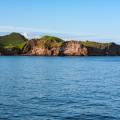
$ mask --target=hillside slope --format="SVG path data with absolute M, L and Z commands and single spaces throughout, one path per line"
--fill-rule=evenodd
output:
M 76 40 L 69 41 L 65 41 L 59 38 L 52 36 L 44 36 L 40 39 L 35 39 L 28 41 L 25 45 L 23 49 L 24 54 L 29 55 L 35 55 L 52 56 L 87 56 L 108 56 L 112 55 L 112 56 L 116 55 L 120 55 L 120 45 L 118 45 L 114 43 L 101 43 L 90 41 L 74 41 Z
M 38 39 L 27 40 L 25 37 L 18 33 L 12 33 L 10 34 L 5 36 L 1 36 L 0 39 L 0 55 L 30 55 L 47 56 L 120 56 L 120 45 L 118 45 L 114 43 L 101 43 L 90 41 L 77 41 L 73 40 L 69 41 L 65 41 L 57 37 L 51 36 L 44 36 Z
M 18 33 L 11 33 L 11 34 L 3 36 L 0 36 L 0 53 L 2 54 L 9 55 L 18 54 L 22 52 L 22 48 L 23 48 L 27 41 L 27 39 L 25 37 Z

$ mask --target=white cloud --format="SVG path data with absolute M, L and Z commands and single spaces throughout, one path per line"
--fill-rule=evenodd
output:
M 26 33 L 31 32 L 37 32 L 50 33 L 56 33 L 63 34 L 74 35 L 78 36 L 79 35 L 80 37 L 80 34 L 83 36 L 95 36 L 95 34 L 90 33 L 86 35 L 86 34 L 83 33 L 78 34 L 79 33 L 69 32 L 65 32 L 57 30 L 49 29 L 51 30 L 47 29 L 33 28 L 27 27 L 23 27 L 9 26 L 0 26 L 0 32 L 28 32 Z
M 89 40 L 93 40 L 98 41 L 100 42 L 101 40 L 105 42 L 106 40 L 109 41 L 119 41 L 120 37 L 118 34 L 118 36 L 105 34 L 89 33 L 79 33 L 67 32 L 63 32 L 55 30 L 42 29 L 36 28 L 19 27 L 13 26 L 0 26 L 0 32 L 19 32 L 23 33 L 24 36 L 28 38 L 30 36 L 28 36 L 29 34 L 28 33 L 36 32 L 40 33 L 39 32 L 48 34 L 50 33 L 52 35 L 56 35 L 54 34 L 59 35 L 57 34 L 64 36 L 64 35 L 67 36 L 68 40 L 70 37 L 70 39 L 74 38 L 72 39 L 76 38 L 74 39 Z
M 25 38 L 29 38 L 28 33 L 24 32 L 23 35 Z

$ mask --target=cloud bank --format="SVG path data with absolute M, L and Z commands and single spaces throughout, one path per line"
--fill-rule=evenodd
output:
M 62 37 L 68 39 L 72 39 L 87 40 L 94 40 L 99 42 L 103 41 L 101 42 L 115 42 L 119 43 L 118 42 L 120 43 L 120 36 L 116 36 L 110 35 L 104 34 L 106 35 L 101 34 L 87 33 L 88 34 L 82 33 L 77 33 L 67 32 L 69 33 L 53 30 L 44 29 L 36 28 L 30 28 L 24 27 L 8 26 L 0 26 L 0 32 L 19 32 L 23 34 L 24 36 L 28 38 L 29 37 L 28 34 L 31 33 L 39 33 L 37 34 L 42 33 L 44 33 L 50 35 L 58 35 L 56 36 L 60 37 L 64 36 Z

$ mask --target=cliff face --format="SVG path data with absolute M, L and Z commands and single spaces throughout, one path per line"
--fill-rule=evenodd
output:
M 88 51 L 86 47 L 82 45 L 81 45 L 79 41 L 66 41 L 68 42 L 64 42 L 62 46 L 60 48 L 60 55 L 75 56 L 73 55 L 78 56 L 84 56 L 88 54 Z
M 29 55 L 39 55 L 43 56 L 41 55 L 50 56 L 59 56 L 57 55 L 66 56 L 75 56 L 73 55 L 78 56 L 83 56 L 88 54 L 88 52 L 87 48 L 82 45 L 81 45 L 79 41 L 70 41 L 64 42 L 60 45 L 62 46 L 53 47 L 49 48 L 48 46 L 48 48 L 42 47 L 38 47 L 39 42 L 38 42 L 34 40 L 30 40 L 32 41 L 28 41 L 23 50 L 24 51 L 26 51 L 26 53 L 24 54 Z
M 114 43 L 109 43 L 103 46 L 102 45 L 97 47 L 92 46 L 94 47 L 87 47 L 89 57 L 90 56 L 117 56 L 118 55 L 119 57 L 120 53 L 120 45 L 118 45 Z
M 25 55 L 35 55 L 48 56 L 52 55 L 55 56 L 59 55 L 60 47 L 53 47 L 49 48 L 49 47 L 40 46 L 40 45 L 39 41 L 35 40 L 31 40 L 27 42 L 23 49 L 24 56 Z
M 57 55 L 62 56 L 108 56 L 106 55 L 111 56 L 120 55 L 120 45 L 119 45 L 112 43 L 104 44 L 103 46 L 102 42 L 100 45 L 95 46 L 93 45 L 94 46 L 85 45 L 79 41 L 69 41 L 63 42 L 60 46 L 56 47 L 47 48 L 38 46 L 39 42 L 35 40 L 30 40 L 32 41 L 28 41 L 24 48 L 24 51 L 26 51 L 25 55 L 33 55 L 50 56 L 59 56 Z
M 23 36 L 18 33 L 12 33 L 12 34 L 0 37 L 0 55 L 30 55 L 47 56 L 118 56 L 116 55 L 120 56 L 120 45 L 118 45 L 114 43 L 101 43 L 89 41 L 64 41 L 61 39 L 56 37 L 50 36 L 45 36 L 39 39 L 36 39 L 28 40 Z

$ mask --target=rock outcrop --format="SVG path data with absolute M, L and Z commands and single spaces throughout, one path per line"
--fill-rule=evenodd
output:
M 23 51 L 24 55 L 33 55 L 48 56 L 55 56 L 59 55 L 60 49 L 60 47 L 51 47 L 51 48 L 43 46 L 40 45 L 39 41 L 35 40 L 29 40 L 31 41 L 27 41 L 26 45 L 24 46 Z
M 61 47 L 60 48 L 60 52 L 59 50 L 60 55 L 64 55 L 67 56 L 65 55 L 70 56 L 84 56 L 88 54 L 88 51 L 86 47 L 79 43 L 81 42 L 78 41 L 66 41 L 66 43 L 65 41 Z
M 26 51 L 25 55 L 34 55 L 49 56 L 84 56 L 88 54 L 88 51 L 86 47 L 82 45 L 81 45 L 79 41 L 71 41 L 63 42 L 61 46 L 53 47 L 49 48 L 41 47 L 39 45 L 38 46 L 39 42 L 37 44 L 37 41 L 35 40 L 31 40 L 29 41 L 28 41 L 23 49 L 23 51 Z
M 120 45 L 118 45 L 114 43 L 110 43 L 103 45 L 102 43 L 101 45 L 96 47 L 97 46 L 93 47 L 95 46 L 89 47 L 87 45 L 88 55 L 91 56 L 119 56 L 120 54 Z
M 18 33 L 11 33 L 10 35 L 2 36 L 0 38 L 0 55 L 24 55 L 47 56 L 120 56 L 120 45 L 113 43 L 101 43 L 89 41 L 73 41 L 75 40 L 69 41 L 65 41 L 59 38 L 51 36 L 45 36 L 38 39 L 27 40 L 25 37 Z
M 120 45 L 118 45 L 114 43 L 107 43 L 105 44 L 101 43 L 97 43 L 96 42 L 97 46 L 94 46 L 94 43 L 91 47 L 91 45 L 86 45 L 79 41 L 69 41 L 63 42 L 60 46 L 48 48 L 42 47 L 39 46 L 39 42 L 35 40 L 31 40 L 30 42 L 29 40 L 25 46 L 23 51 L 26 51 L 25 55 L 32 55 L 49 56 L 115 56 L 120 55 Z M 26 48 L 27 50 L 27 51 L 25 50 Z

